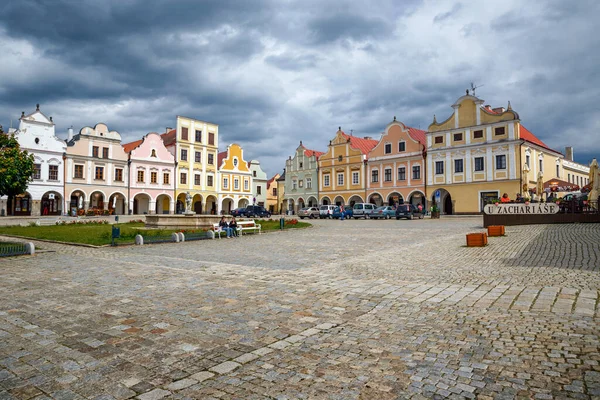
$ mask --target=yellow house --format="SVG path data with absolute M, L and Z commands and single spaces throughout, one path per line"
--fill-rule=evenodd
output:
M 254 203 L 252 188 L 252 173 L 249 168 L 248 164 L 243 157 L 243 150 L 239 145 L 234 143 L 229 145 L 225 151 L 218 154 L 219 176 L 218 199 L 218 207 L 219 213 L 224 213 L 228 214 L 234 209 L 240 207 L 245 207 Z
M 277 181 L 280 177 L 280 174 L 276 173 L 272 178 L 267 181 L 266 205 L 267 210 L 272 214 L 276 214 L 278 211 L 278 200 Z
M 429 126 L 427 136 L 427 197 L 446 214 L 477 213 L 482 211 L 486 199 L 497 198 L 506 193 L 514 200 L 518 192 L 526 196 L 537 184 L 540 178 L 545 182 L 560 175 L 563 155 L 549 147 L 529 131 L 521 124 L 518 113 L 513 111 L 509 102 L 507 109 L 502 107 L 494 108 L 484 104 L 484 100 L 471 95 L 467 91 L 466 95 L 459 98 L 451 107 L 455 110 L 450 117 L 438 123 L 435 117 L 433 123 Z
M 340 127 L 334 139 L 330 141 L 327 152 L 319 157 L 318 161 L 319 171 L 318 175 L 319 181 L 319 204 L 352 205 L 366 201 L 366 177 L 368 154 L 379 142 L 369 137 L 361 138 L 345 134 Z
M 176 163 L 175 180 L 176 213 L 182 213 L 185 209 L 185 200 L 187 191 L 192 197 L 192 210 L 199 214 L 217 214 L 217 171 L 218 125 L 177 115 L 177 124 L 175 128 L 162 135 L 166 147 L 175 157 Z

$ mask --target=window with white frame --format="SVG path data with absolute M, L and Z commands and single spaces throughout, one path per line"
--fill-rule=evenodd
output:
M 249 189 L 249 181 L 248 179 L 244 179 L 244 191 L 248 191 Z
M 306 178 L 306 187 L 307 189 L 311 189 L 312 187 L 312 179 L 310 178 Z
M 475 157 L 474 162 L 474 170 L 477 171 L 483 171 L 484 169 L 484 157 Z
M 325 187 L 329 187 L 330 185 L 330 175 L 328 174 L 324 175 L 323 176 L 323 184 Z
M 58 165 L 49 165 L 49 175 L 48 179 L 51 181 L 57 181 L 58 179 Z
M 397 180 L 402 181 L 406 180 L 406 168 L 404 167 L 399 167 L 398 170 Z
M 454 172 L 457 173 L 462 173 L 464 172 L 463 168 L 463 159 L 455 159 L 454 162 Z
M 354 185 L 358 185 L 359 183 L 359 173 L 358 171 L 354 171 L 353 173 L 352 171 L 352 184 Z
M 337 185 L 339 186 L 344 185 L 344 174 L 342 173 L 338 173 L 337 176 Z
M 234 178 L 234 190 L 239 190 L 239 178 Z
M 384 149 L 384 153 L 387 154 L 391 154 L 392 150 L 392 144 L 390 143 L 385 143 Z
M 296 190 L 297 188 L 297 180 L 293 179 L 295 180 L 292 180 L 292 190 Z
M 436 161 L 435 164 L 435 174 L 437 175 L 444 174 L 444 162 L 442 161 Z
M 371 171 L 372 177 L 372 183 L 377 183 L 379 179 L 378 173 L 379 171 L 375 169 Z
M 406 142 L 402 141 L 398 143 L 398 151 L 400 152 L 404 152 L 406 149 Z
M 392 169 L 390 168 L 386 168 L 384 171 L 384 181 L 387 182 L 391 182 L 392 180 Z
M 299 188 L 303 188 L 304 186 L 304 182 L 301 178 L 298 183 L 299 187 Z
M 499 170 L 505 170 L 506 168 L 506 155 L 496 155 L 496 169 Z
M 41 180 L 41 164 L 37 163 L 34 164 L 33 179 L 39 180 L 40 178 Z
M 229 184 L 228 180 L 229 182 L 228 178 L 224 177 L 223 180 L 223 189 L 228 189 L 228 182 Z
M 420 167 L 419 165 L 415 165 L 414 167 L 413 165 L 413 172 L 412 179 L 419 180 L 420 178 Z

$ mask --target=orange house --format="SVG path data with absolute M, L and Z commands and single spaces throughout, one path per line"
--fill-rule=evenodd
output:
M 409 127 L 398 121 L 395 116 L 393 121 L 387 127 L 379 142 L 369 154 L 367 188 L 367 202 L 379 205 L 394 205 L 400 203 L 422 204 L 426 208 L 425 183 L 426 132 L 415 128 Z
M 327 152 L 321 155 L 318 159 L 319 173 L 319 204 L 350 205 L 366 201 L 366 173 L 368 154 L 378 142 L 369 137 L 361 138 L 346 134 L 339 128 L 334 139 L 330 141 Z

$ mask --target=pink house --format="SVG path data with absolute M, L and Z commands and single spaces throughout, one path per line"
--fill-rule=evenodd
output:
M 379 205 L 392 205 L 403 203 L 421 204 L 426 208 L 425 183 L 426 131 L 407 126 L 400 122 L 394 117 L 393 121 L 387 126 L 378 144 L 373 148 L 369 154 L 367 190 L 367 197 L 369 202 Z
M 174 214 L 174 204 L 175 176 L 174 172 L 175 164 L 174 156 L 167 150 L 161 137 L 158 133 L 153 132 L 146 135 L 143 139 L 123 145 L 125 151 L 129 157 L 129 209 L 135 214 Z

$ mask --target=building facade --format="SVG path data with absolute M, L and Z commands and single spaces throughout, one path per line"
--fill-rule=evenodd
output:
M 23 112 L 19 120 L 19 128 L 15 130 L 9 130 L 9 134 L 14 134 L 22 150 L 26 150 L 34 156 L 34 173 L 31 181 L 28 185 L 27 192 L 14 198 L 13 204 L 9 205 L 8 211 L 9 215 L 14 211 L 14 215 L 31 215 L 35 216 L 46 215 L 62 215 L 64 211 L 64 163 L 63 156 L 67 147 L 64 141 L 58 138 L 55 133 L 55 126 L 52 117 L 48 117 L 41 112 L 38 104 L 35 111 L 27 115 Z
M 318 184 L 319 190 L 319 204 L 351 205 L 355 203 L 366 202 L 367 170 L 368 154 L 379 142 L 369 137 L 360 138 L 355 136 L 345 134 L 340 127 L 335 136 L 330 142 L 327 151 L 318 158 L 319 174 L 319 180 Z
M 174 194 L 175 184 L 175 165 L 174 156 L 167 150 L 161 137 L 158 133 L 153 132 L 147 134 L 143 139 L 123 145 L 125 151 L 129 157 L 129 185 L 128 190 L 129 208 L 135 214 L 173 214 L 175 206 Z
M 561 179 L 571 184 L 576 186 L 583 187 L 590 183 L 589 177 L 590 173 L 590 167 L 582 164 L 576 163 L 574 160 L 574 152 L 572 147 L 567 147 L 565 150 L 565 156 L 562 160 L 562 174 Z
M 121 135 L 116 131 L 110 131 L 105 124 L 100 123 L 92 127 L 83 127 L 79 133 L 67 141 L 65 183 L 65 208 L 70 215 L 79 214 L 84 214 L 88 211 L 98 214 L 124 214 L 128 212 L 127 189 L 129 177 L 128 173 L 128 156 L 121 145 Z
M 395 119 L 387 126 L 379 142 L 369 154 L 367 190 L 367 202 L 373 203 L 379 206 L 384 205 L 395 205 L 399 203 L 426 204 L 425 185 L 426 132 L 418 129 L 409 127 L 398 121 Z
M 276 191 L 278 207 L 277 210 L 279 214 L 284 214 L 288 208 L 287 201 L 285 197 L 285 187 L 286 171 L 284 167 L 283 173 L 276 180 Z
M 483 106 L 484 101 L 467 93 L 452 105 L 454 111 L 450 117 L 439 123 L 435 119 L 428 129 L 427 138 L 427 196 L 444 214 L 476 213 L 481 212 L 487 200 L 500 197 L 506 192 L 513 200 L 517 193 L 529 192 L 536 186 L 540 179 L 545 181 L 557 175 L 557 165 L 561 164 L 562 154 L 550 148 L 522 125 L 518 115 L 508 103 L 508 109 Z
M 286 171 L 285 190 L 288 209 L 296 213 L 302 208 L 306 206 L 318 206 L 319 202 L 318 183 L 318 158 L 325 153 L 308 149 L 303 145 L 301 141 L 293 156 L 290 156 L 286 162 Z
M 228 146 L 226 151 L 219 153 L 218 157 L 219 169 L 219 173 L 218 192 L 217 196 L 218 202 L 218 212 L 228 214 L 234 209 L 240 207 L 245 207 L 252 204 L 253 198 L 252 185 L 253 177 L 247 162 L 243 157 L 243 149 L 237 144 L 233 143 Z
M 280 176 L 279 174 L 275 174 L 274 176 L 267 181 L 266 186 L 267 195 L 266 196 L 266 208 L 271 214 L 275 214 L 279 213 L 278 202 L 277 184 L 277 180 Z
M 192 197 L 192 210 L 199 214 L 217 214 L 217 164 L 218 142 L 218 125 L 177 115 L 176 128 L 162 135 L 166 148 L 174 155 L 176 164 L 176 179 L 175 183 L 176 199 L 175 213 L 181 213 L 185 211 L 186 195 L 188 191 Z
M 252 174 L 252 190 L 253 196 L 252 200 L 254 204 L 262 206 L 267 208 L 267 175 L 262 169 L 258 160 L 251 160 L 248 164 L 249 169 Z

